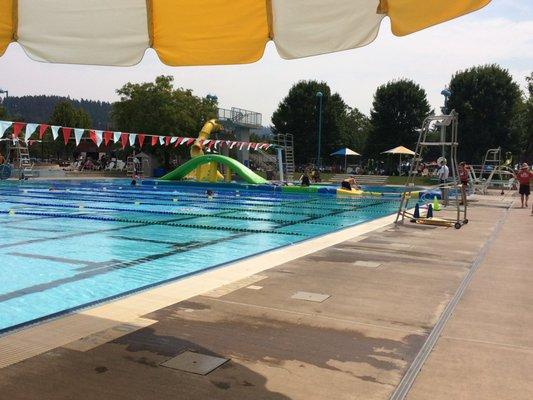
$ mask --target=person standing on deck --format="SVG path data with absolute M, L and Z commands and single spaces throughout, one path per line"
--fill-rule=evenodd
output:
M 528 201 L 530 193 L 530 180 L 533 179 L 533 173 L 529 169 L 528 163 L 523 163 L 519 171 L 515 174 L 515 178 L 519 181 L 519 193 L 521 197 L 521 208 L 528 207 Z
M 447 160 L 443 157 L 439 159 L 440 170 L 439 168 L 438 173 L 439 186 L 440 184 L 441 186 L 442 200 L 444 205 L 447 206 L 448 204 L 448 192 L 447 188 L 442 187 L 446 184 L 449 177 L 449 169 L 447 165 Z
M 463 161 L 459 163 L 458 170 L 458 174 L 461 185 L 461 193 L 462 197 L 461 199 L 461 203 L 466 205 L 466 191 L 468 187 L 468 183 L 470 166 L 468 165 Z

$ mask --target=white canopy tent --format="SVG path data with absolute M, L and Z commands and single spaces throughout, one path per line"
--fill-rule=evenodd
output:
M 344 156 L 345 160 L 345 171 L 347 171 L 347 157 L 350 156 L 360 156 L 360 154 L 348 148 L 344 148 L 335 152 L 330 154 L 330 155 L 335 156 Z

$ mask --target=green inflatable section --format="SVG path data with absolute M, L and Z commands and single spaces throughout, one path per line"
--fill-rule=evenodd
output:
M 177 181 L 182 180 L 199 166 L 213 162 L 224 165 L 228 167 L 246 182 L 250 184 L 263 184 L 268 183 L 268 181 L 251 170 L 241 163 L 229 157 L 218 155 L 205 155 L 197 157 L 190 160 L 173 171 L 160 178 L 161 180 L 170 181 Z

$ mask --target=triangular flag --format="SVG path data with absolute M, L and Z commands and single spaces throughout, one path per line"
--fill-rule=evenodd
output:
M 103 131 L 99 130 L 95 130 L 94 132 L 96 137 L 96 143 L 97 147 L 100 147 L 102 143 L 103 139 Z
M 135 144 L 136 139 L 137 135 L 132 133 L 130 133 L 129 136 L 129 143 L 131 147 L 132 145 L 132 148 Z
M 216 140 L 214 146 L 215 149 L 218 149 L 219 144 L 223 143 L 224 142 L 220 140 Z
M 164 145 L 165 143 L 165 138 L 164 136 L 160 136 L 159 139 L 159 141 L 160 145 Z
M 247 149 L 250 150 L 252 149 L 253 145 L 253 143 L 248 143 Z
M 153 147 L 155 147 L 157 145 L 158 139 L 160 137 L 156 136 L 152 136 L 151 141 L 152 148 Z
M 177 142 L 179 138 L 177 137 L 172 137 L 170 140 L 170 144 L 173 144 Z
M 181 141 L 180 145 L 182 145 L 186 143 L 187 143 L 190 138 L 187 137 L 183 137 Z
M 129 134 L 127 133 L 121 133 L 121 137 L 120 137 L 122 148 L 123 149 L 125 149 L 128 144 L 129 140 Z
M 62 132 L 65 145 L 67 145 L 69 141 L 72 132 L 72 128 L 64 127 L 62 127 Z
M 26 129 L 25 136 L 24 140 L 27 142 L 31 136 L 36 130 L 39 125 L 40 124 L 27 124 Z
M 245 142 L 241 142 L 240 145 L 239 150 L 243 150 L 243 146 L 244 147 L 246 143 Z
M 1 139 L 4 135 L 7 129 L 8 129 L 12 126 L 12 122 L 6 121 L 0 121 L 0 137 Z
M 138 140 L 139 146 L 142 150 L 143 144 L 144 146 L 145 135 L 143 134 L 138 134 Z
M 231 149 L 232 149 L 239 143 L 235 141 L 231 142 L 230 150 Z
M 102 142 L 103 131 L 91 130 L 90 129 L 89 134 L 90 138 L 94 143 L 99 148 Z
M 105 131 L 104 134 L 104 142 L 105 146 L 108 146 L 110 141 L 112 140 L 113 134 L 111 131 Z
M 41 139 L 42 140 L 44 136 L 47 129 L 48 129 L 49 125 L 45 124 L 41 124 L 39 127 L 39 139 Z
M 113 134 L 113 139 L 114 143 L 118 143 L 120 141 L 122 134 L 122 132 L 115 131 Z
M 175 144 L 174 148 L 175 147 L 178 147 L 181 143 L 182 145 L 183 139 L 182 137 L 176 137 Z
M 166 136 L 164 139 L 165 146 L 168 146 L 169 145 L 171 141 L 171 137 L 170 136 Z
M 13 136 L 14 138 L 18 138 L 22 130 L 26 125 L 25 123 L 19 122 L 14 122 L 13 125 Z
M 74 133 L 76 144 L 77 147 L 80 144 L 81 140 L 82 137 L 85 130 L 84 129 L 80 129 L 76 128 L 75 130 L 74 128 Z
M 211 150 L 211 149 L 215 143 L 215 142 L 214 140 L 210 140 L 208 144 L 208 149 Z
M 62 127 L 58 126 L 51 126 L 52 134 L 54 140 L 56 140 L 58 138 L 59 134 L 59 129 Z
M 186 146 L 189 146 L 195 142 L 195 139 L 193 138 L 189 138 L 187 141 Z

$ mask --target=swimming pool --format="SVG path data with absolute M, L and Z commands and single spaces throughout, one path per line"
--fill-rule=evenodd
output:
M 389 198 L 340 198 L 330 195 L 306 194 L 289 194 L 232 187 L 228 189 L 216 188 L 213 198 L 206 197 L 205 188 L 150 182 L 133 188 L 124 180 L 102 180 L 98 181 L 66 181 L 0 182 L 0 333 L 179 278 L 256 254 L 322 235 L 394 213 L 398 206 L 398 200 Z

